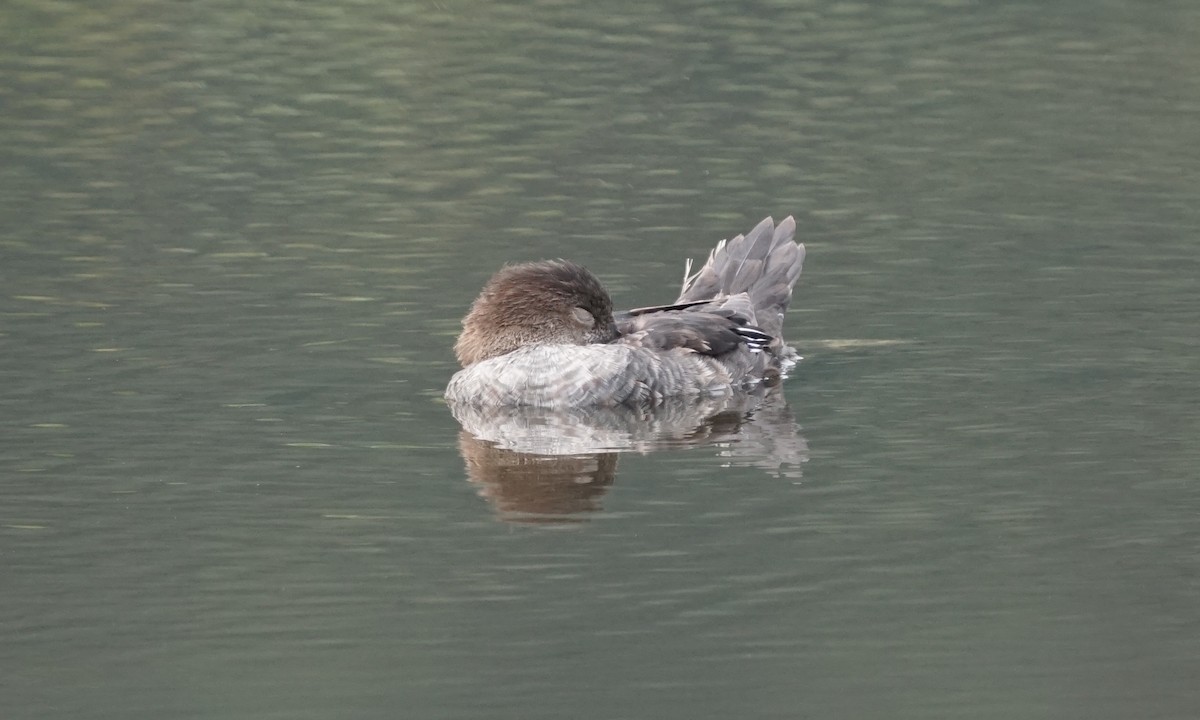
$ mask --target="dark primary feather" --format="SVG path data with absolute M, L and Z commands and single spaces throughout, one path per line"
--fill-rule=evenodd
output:
M 623 312 L 623 316 L 636 316 L 651 313 L 686 309 L 701 305 L 708 304 L 711 300 L 701 300 L 683 303 L 675 303 L 667 305 L 640 307 Z

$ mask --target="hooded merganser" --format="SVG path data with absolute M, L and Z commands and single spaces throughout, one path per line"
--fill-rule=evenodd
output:
M 657 404 L 668 398 L 713 397 L 777 383 L 794 363 L 797 354 L 781 339 L 783 319 L 805 258 L 805 246 L 794 241 L 796 222 L 789 216 L 776 226 L 769 216 L 748 233 L 718 244 L 698 272 L 691 274 L 691 260 L 686 263 L 682 292 L 673 304 L 635 309 L 614 316 L 611 299 L 597 278 L 582 266 L 560 259 L 504 267 L 489 280 L 464 319 L 454 350 L 463 369 L 453 376 L 444 394 L 448 402 L 485 406 L 531 406 L 553 408 Z

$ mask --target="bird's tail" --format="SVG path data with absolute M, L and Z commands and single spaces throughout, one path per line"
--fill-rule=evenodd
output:
M 790 215 L 776 226 L 770 217 L 763 220 L 750 232 L 719 243 L 711 252 L 706 263 L 695 273 L 691 272 L 691 260 L 687 262 L 683 287 L 677 304 L 729 299 L 736 305 L 748 301 L 753 311 L 754 323 L 774 338 L 781 338 L 783 320 L 795 285 L 801 273 L 805 254 L 804 244 L 795 242 L 796 222 Z M 745 293 L 746 299 L 734 297 Z

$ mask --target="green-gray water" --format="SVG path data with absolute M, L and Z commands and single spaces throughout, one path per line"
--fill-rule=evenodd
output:
M 1195 718 L 1200 712 L 1200 5 L 1193 2 L 744 2 L 740 3 L 78 2 L 11 0 L 0 7 L 0 718 L 148 718 Z M 592 267 L 625 308 L 672 300 L 685 259 L 762 218 L 796 214 L 809 255 L 787 328 L 803 355 L 777 416 L 804 462 L 777 472 L 746 461 L 736 442 L 600 458 L 599 481 L 554 505 L 561 522 L 514 522 L 513 508 L 547 490 L 469 480 L 456 423 L 440 400 L 460 316 L 486 277 L 505 260 L 566 256 Z

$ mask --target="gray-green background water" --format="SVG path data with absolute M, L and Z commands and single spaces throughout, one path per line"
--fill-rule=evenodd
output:
M 0 716 L 12 718 L 1194 718 L 1200 711 L 1200 61 L 1200 5 L 1193 2 L 372 2 L 8 2 L 0 7 Z M 570 522 L 511 523 L 504 492 L 468 479 L 454 421 L 440 401 L 459 318 L 486 277 L 505 260 L 566 256 L 592 267 L 624 307 L 672 300 L 684 261 L 768 214 L 795 214 L 810 254 L 787 328 L 805 358 L 784 390 L 797 437 L 808 446 L 801 472 L 764 472 L 713 446 L 620 456 L 610 486 L 597 488 Z

